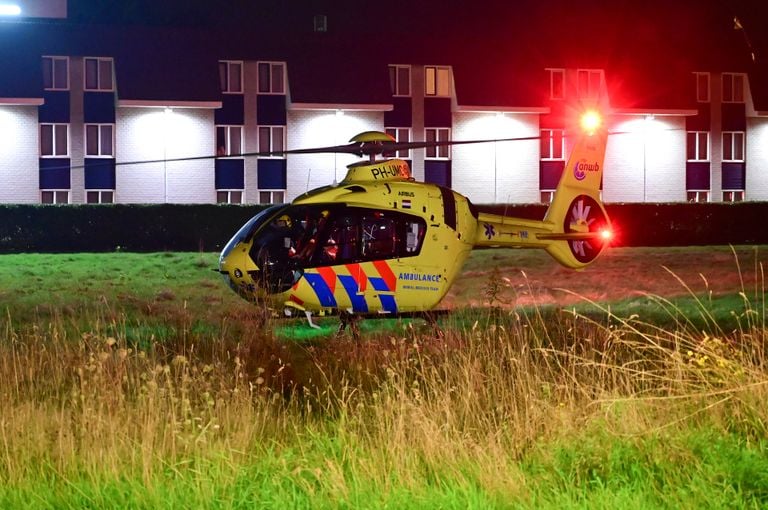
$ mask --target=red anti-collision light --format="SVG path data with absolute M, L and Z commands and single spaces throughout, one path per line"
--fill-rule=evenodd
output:
M 587 133 L 591 135 L 601 126 L 602 122 L 602 118 L 598 111 L 590 110 L 581 115 L 580 121 L 580 125 L 582 129 Z

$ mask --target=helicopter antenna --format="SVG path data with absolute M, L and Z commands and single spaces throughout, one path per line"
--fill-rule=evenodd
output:
M 306 192 L 308 192 L 311 178 L 311 173 L 312 171 L 311 166 L 308 170 L 307 180 L 306 187 Z

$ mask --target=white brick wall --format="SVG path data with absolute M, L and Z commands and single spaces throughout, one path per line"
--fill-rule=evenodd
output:
M 452 147 L 452 183 L 455 190 L 465 195 L 474 203 L 509 202 L 539 202 L 539 140 L 526 140 L 457 146 Z M 452 136 L 454 140 L 466 140 L 502 138 L 535 137 L 539 135 L 538 115 L 514 114 L 498 115 L 494 113 L 458 113 L 454 115 L 454 123 Z
M 686 173 L 686 134 L 684 117 L 657 117 L 646 120 L 645 116 L 621 116 L 611 125 L 610 130 L 616 133 L 609 136 L 605 162 L 603 199 L 607 202 L 641 202 L 645 200 L 653 202 L 685 201 L 686 195 L 685 179 Z
M 603 196 L 607 202 L 676 201 L 685 201 L 685 117 L 657 116 L 649 122 L 638 116 L 616 116 L 610 130 L 628 133 L 610 136 L 606 157 Z M 453 183 L 455 189 L 477 203 L 497 202 L 537 202 L 539 198 L 538 180 L 539 156 L 538 140 L 453 147 L 452 152 Z M 214 111 L 206 109 L 175 108 L 167 115 L 162 108 L 123 108 L 117 110 L 116 148 L 117 162 L 196 156 L 212 156 L 214 152 Z M 117 166 L 115 201 L 123 203 L 162 203 L 166 201 L 180 203 L 213 203 L 215 199 L 213 160 Z M 36 203 L 40 202 L 38 174 L 39 132 L 37 106 L 0 106 L 0 177 L 3 183 L 0 193 L 1 203 Z M 288 111 L 287 142 L 288 148 L 304 148 L 347 143 L 352 136 L 366 130 L 383 130 L 383 112 L 348 112 L 339 117 L 333 110 L 321 111 Z M 538 115 L 463 113 L 454 114 L 453 138 L 459 140 L 501 137 L 538 136 Z M 288 161 L 288 200 L 308 190 L 342 180 L 347 165 L 359 160 L 355 156 L 327 154 L 289 156 Z M 751 200 L 768 200 L 768 119 L 750 117 L 748 121 L 747 143 L 746 199 Z M 713 199 L 720 200 L 719 167 L 719 131 L 713 131 L 711 142 Z M 73 166 L 82 160 L 82 125 L 74 111 L 71 133 Z M 246 151 L 256 150 L 255 114 L 252 101 L 246 100 Z M 246 160 L 246 189 L 248 202 L 257 202 L 256 158 Z M 82 170 L 72 170 L 72 202 L 82 202 Z M 413 156 L 418 167 L 424 151 L 414 151 Z M 414 129 L 413 139 L 423 140 L 423 130 Z
M 215 152 L 213 110 L 207 109 L 175 108 L 167 114 L 162 108 L 123 108 L 117 110 L 116 154 L 118 162 L 129 162 L 149 160 L 160 160 L 200 156 L 213 156 Z M 141 164 L 118 165 L 116 172 L 116 201 L 122 203 L 215 203 L 215 175 L 213 158 L 198 161 L 164 162 Z
M 291 149 L 317 147 L 345 144 L 355 135 L 364 131 L 384 129 L 382 112 L 347 111 L 342 115 L 337 115 L 335 111 L 300 110 L 288 112 L 287 148 Z M 360 160 L 357 156 L 341 154 L 288 155 L 287 172 L 287 199 L 291 200 L 307 190 L 327 185 L 342 180 L 346 174 L 346 166 Z
M 38 106 L 0 106 L 0 184 L 0 203 L 40 203 L 39 182 L 39 145 Z
M 768 119 L 764 118 L 747 118 L 747 125 L 746 156 L 746 191 L 745 195 L 747 200 L 768 200 Z

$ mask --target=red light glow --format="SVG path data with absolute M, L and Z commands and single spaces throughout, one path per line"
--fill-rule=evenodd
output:
M 609 229 L 604 229 L 600 231 L 600 235 L 601 239 L 606 242 L 610 241 L 613 237 L 613 232 Z
M 586 132 L 591 135 L 601 126 L 602 122 L 601 116 L 598 112 L 593 110 L 589 110 L 582 115 L 580 121 L 580 125 L 582 129 Z

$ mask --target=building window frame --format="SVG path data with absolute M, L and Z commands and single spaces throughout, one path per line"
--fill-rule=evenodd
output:
M 40 148 L 39 153 L 41 158 L 67 158 L 70 154 L 70 147 L 69 124 L 57 123 L 40 123 Z M 50 150 L 47 150 L 47 145 L 50 145 Z M 63 140 L 59 137 L 64 136 Z M 63 135 L 61 134 L 63 129 Z
M 285 95 L 287 90 L 286 81 L 286 63 L 281 61 L 257 61 L 257 93 L 263 95 Z
M 389 65 L 390 87 L 393 97 L 411 97 L 411 78 L 412 74 L 410 65 Z
M 722 131 L 722 162 L 736 162 L 743 163 L 745 160 L 745 132 L 741 131 Z
M 434 147 L 426 147 L 425 152 L 425 160 L 451 160 L 451 148 L 449 144 L 444 146 Z M 451 128 L 444 128 L 425 128 L 425 141 L 429 142 L 442 141 L 449 141 L 451 138 Z
M 711 76 L 709 72 L 694 72 L 696 87 L 696 101 L 699 103 L 709 103 L 711 100 Z
M 84 151 L 85 157 L 92 158 L 106 158 L 115 159 L 115 124 L 101 124 L 89 123 L 84 125 Z M 95 143 L 96 151 L 91 151 L 91 141 L 95 133 L 96 139 Z M 105 147 L 105 139 L 106 139 L 109 146 Z
M 741 202 L 745 200 L 745 190 L 723 190 L 723 202 L 732 203 Z
M 722 73 L 721 81 L 722 87 L 722 103 L 745 103 L 746 74 L 742 73 Z
M 385 127 L 385 133 L 393 137 L 396 142 L 407 143 L 411 141 L 411 128 L 407 127 Z M 393 157 L 395 158 L 410 159 L 411 157 L 410 149 L 401 149 L 401 150 L 386 152 L 382 155 L 389 158 Z
M 243 142 L 244 132 L 243 126 L 239 125 L 216 125 L 215 128 L 216 157 L 240 157 L 244 152 Z
M 257 129 L 258 137 L 258 153 L 281 152 L 285 150 L 286 144 L 286 126 L 280 125 L 259 125 Z M 274 155 L 258 155 L 262 158 L 285 159 L 285 154 L 276 154 Z
M 540 130 L 540 159 L 543 161 L 565 161 L 565 133 L 564 129 L 556 129 L 546 128 Z M 559 137 L 559 145 L 558 142 L 558 135 Z
M 40 191 L 40 203 L 48 205 L 64 205 L 70 203 L 70 190 L 66 189 L 44 189 Z
M 243 189 L 216 189 L 217 204 L 244 204 L 244 194 L 245 194 Z
M 710 161 L 710 147 L 711 145 L 709 141 L 710 133 L 707 131 L 687 131 L 686 152 L 686 157 L 688 162 L 706 162 Z M 702 148 L 702 144 L 704 144 L 703 151 Z
M 268 189 L 261 189 L 258 191 L 259 199 L 259 204 L 278 204 L 285 203 L 286 190 Z
M 219 60 L 218 64 L 219 70 L 219 84 L 222 94 L 243 94 L 244 88 L 244 65 L 243 61 L 237 60 Z
M 47 55 L 42 57 L 43 63 L 43 86 L 44 90 L 53 91 L 66 91 L 70 89 L 69 57 L 65 56 L 49 56 Z M 61 69 L 57 70 L 57 63 L 64 62 L 64 67 L 63 72 Z M 60 75 L 63 73 L 64 75 L 63 80 Z M 61 81 L 65 82 L 62 85 Z
M 565 99 L 565 69 L 559 68 L 547 68 L 549 76 L 549 100 L 561 100 Z
M 112 189 L 85 189 L 86 201 L 87 204 L 111 204 L 115 203 L 114 198 L 115 191 Z
M 603 69 L 577 69 L 577 85 L 578 97 L 581 99 L 596 99 L 600 97 L 602 89 L 603 77 Z
M 687 202 L 694 203 L 704 203 L 709 202 L 710 190 L 687 190 Z
M 429 97 L 451 97 L 451 66 L 424 66 L 424 75 L 425 95 Z
M 83 57 L 83 85 L 85 91 L 108 92 L 112 92 L 115 90 L 114 79 L 114 59 L 110 57 Z M 93 64 L 96 66 L 95 83 L 89 78 L 89 64 Z M 108 81 L 108 83 L 103 82 Z
M 321 14 L 316 14 L 313 18 L 313 28 L 314 32 L 319 33 L 323 33 L 327 32 L 327 15 Z

